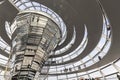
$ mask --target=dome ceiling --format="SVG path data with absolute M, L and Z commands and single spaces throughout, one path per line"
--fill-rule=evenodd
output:
M 97 4 L 96 0 L 74 0 L 76 1 L 70 0 L 69 1 L 63 0 L 57 0 L 59 1 L 53 0 L 27 0 L 17 1 L 12 0 L 14 1 L 14 4 L 12 4 L 8 1 L 6 1 L 0 5 L 0 35 L 5 42 L 10 46 L 11 46 L 11 41 L 7 34 L 6 35 L 5 22 L 6 21 L 10 22 L 10 26 L 14 18 L 20 10 L 25 9 L 30 9 L 34 8 L 34 10 L 38 10 L 37 5 L 38 7 L 42 5 L 46 8 L 46 13 L 49 7 L 50 9 L 54 11 L 52 12 L 62 19 L 62 23 L 66 25 L 63 26 L 66 26 L 66 37 L 62 44 L 57 46 L 57 47 L 53 52 L 53 54 L 49 57 L 48 64 L 46 61 L 46 66 L 50 65 L 53 67 L 55 66 L 72 65 L 73 67 L 72 63 L 79 62 L 79 65 L 76 66 L 83 65 L 85 61 L 87 65 L 87 61 L 93 61 L 90 59 L 86 61 L 83 60 L 87 57 L 98 58 L 98 56 L 101 56 L 103 59 L 101 61 L 97 61 L 97 63 L 92 62 L 92 65 L 91 65 L 86 68 L 85 65 L 84 64 L 85 69 L 84 67 L 81 71 L 92 69 L 98 67 L 98 63 L 100 67 L 101 66 L 110 62 L 111 61 L 115 60 L 119 56 L 118 52 L 120 52 L 119 48 L 120 46 L 120 36 L 119 38 L 120 32 L 120 27 L 119 29 L 120 23 L 119 24 L 120 18 L 119 19 L 120 14 L 120 10 L 118 9 L 120 6 L 119 4 L 120 2 L 119 0 L 114 1 L 106 0 L 105 1 L 101 0 L 101 2 L 105 11 L 106 12 L 102 12 L 101 7 Z M 4 55 L 4 56 L 8 57 L 10 53 L 1 50 L 0 54 Z M 79 71 L 79 70 L 75 70 L 71 72 L 68 72 L 69 74 L 72 73 Z M 102 52 L 106 52 L 105 53 L 103 57 L 99 54 L 101 53 L 102 55 Z M 38 9 L 45 12 L 45 9 L 41 10 L 41 8 Z M 107 48 L 105 48 L 109 50 L 104 50 L 105 46 L 107 46 Z M 49 61 L 53 62 L 51 65 L 49 62 Z M 11 11 L 10 12 L 9 14 L 7 10 Z M 116 6 L 112 6 L 115 4 L 116 4 Z M 114 57 L 110 58 L 108 58 L 112 56 Z M 95 54 L 93 57 L 92 54 Z M 95 59 L 93 60 L 98 60 L 99 59 Z M 98 44 L 102 44 L 102 48 L 101 45 Z M 26 4 L 28 3 L 29 5 Z M 28 6 L 31 5 L 33 6 Z M 20 7 L 23 6 L 25 7 Z M 57 73 L 60 74 L 62 73 Z M 109 21 L 110 19 L 110 23 Z M 110 51 L 109 49 L 110 47 Z

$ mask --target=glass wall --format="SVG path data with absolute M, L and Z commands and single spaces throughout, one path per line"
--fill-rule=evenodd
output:
M 50 74 L 46 80 L 77 80 L 92 79 L 93 78 L 97 80 L 120 80 L 118 78 L 120 75 L 120 58 L 108 64 L 101 67 L 99 67 L 95 69 L 83 72 L 78 71 L 80 72 L 75 72 L 74 74 L 70 73 L 72 74 L 66 74 L 55 76 L 50 76 Z

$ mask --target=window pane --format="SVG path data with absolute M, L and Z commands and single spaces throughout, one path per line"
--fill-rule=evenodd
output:
M 105 75 L 107 75 L 117 72 L 115 68 L 111 65 L 111 66 L 106 67 L 105 69 L 101 70 Z
M 116 62 L 115 65 L 119 66 L 120 68 L 120 60 Z
M 95 72 L 90 74 L 91 77 L 96 78 L 97 77 L 101 77 L 102 76 L 99 71 L 97 71 Z

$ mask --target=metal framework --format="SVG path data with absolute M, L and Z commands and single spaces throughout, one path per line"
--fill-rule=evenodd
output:
M 108 79 L 117 80 L 119 77 L 120 71 L 120 67 L 119 63 L 120 63 L 119 57 L 120 37 L 117 35 L 120 34 L 119 29 L 120 24 L 119 21 L 120 12 L 118 8 L 120 1 L 118 0 L 114 1 L 106 0 L 105 1 L 99 0 L 75 0 L 77 1 L 69 0 L 70 1 L 62 0 L 33 0 L 2 0 L 0 3 L 0 66 L 1 80 L 3 76 L 8 80 L 8 78 L 13 79 L 28 79 L 28 80 L 32 79 L 53 80 L 68 80 L 91 79 L 110 80 Z

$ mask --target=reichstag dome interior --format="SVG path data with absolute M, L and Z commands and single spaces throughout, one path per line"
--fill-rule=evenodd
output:
M 120 80 L 120 22 L 120 0 L 0 0 L 0 80 Z

